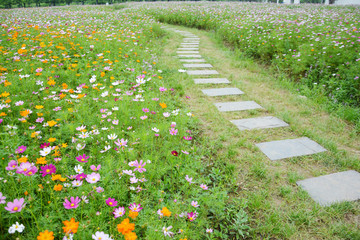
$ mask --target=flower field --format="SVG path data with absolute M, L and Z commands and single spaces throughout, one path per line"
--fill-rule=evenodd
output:
M 155 3 L 147 5 L 145 12 L 152 12 L 155 18 L 162 22 L 215 31 L 220 38 L 246 55 L 259 59 L 290 75 L 298 84 L 299 91 L 304 93 L 310 89 L 312 94 L 322 94 L 327 96 L 333 104 L 349 105 L 358 109 L 360 105 L 360 35 L 359 31 L 360 25 L 360 7 L 351 6 L 347 7 L 326 7 L 319 5 L 307 5 L 295 6 L 255 3 L 181 3 L 159 4 Z M 347 120 L 355 121 L 360 116 L 359 112 Z
M 0 122 L 1 134 L 0 231 L 3 239 L 128 239 L 212 239 L 218 237 L 226 239 L 218 222 L 232 221 L 232 216 L 239 213 L 227 211 L 229 204 L 224 180 L 218 186 L 207 174 L 210 168 L 206 161 L 206 153 L 201 147 L 203 141 L 200 137 L 196 117 L 182 104 L 187 99 L 178 83 L 180 76 L 158 69 L 157 57 L 164 33 L 151 17 L 141 14 L 137 10 L 117 11 L 109 7 L 64 7 L 31 9 L 3 10 L 0 15 L 1 28 L 0 57 Z M 221 179 L 227 178 L 221 172 Z

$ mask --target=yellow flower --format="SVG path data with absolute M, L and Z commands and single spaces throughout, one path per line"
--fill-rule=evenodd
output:
M 56 140 L 56 138 L 50 138 L 49 137 L 48 142 L 55 142 Z
M 36 105 L 35 108 L 37 109 L 41 109 L 45 107 L 42 105 Z
M 56 123 L 57 125 L 57 122 L 53 120 L 49 121 L 47 121 L 48 125 L 51 127 L 53 127 Z
M 61 147 L 64 148 L 65 148 L 69 145 L 66 143 L 62 143 Z

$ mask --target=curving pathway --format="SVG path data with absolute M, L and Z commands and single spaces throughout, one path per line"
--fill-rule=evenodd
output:
M 310 194 L 313 200 L 323 206 L 328 206 L 334 203 L 345 201 L 352 201 L 360 199 L 360 174 L 355 171 L 351 170 L 298 181 L 297 184 Z M 195 84 L 229 84 L 231 83 L 227 78 L 221 77 L 219 72 L 213 69 L 213 66 L 205 61 L 199 53 L 200 38 L 192 33 L 185 31 L 181 31 L 174 28 L 164 27 L 164 29 L 174 31 L 180 34 L 184 37 L 180 47 L 176 50 L 180 61 L 187 70 L 187 74 L 194 76 L 194 80 Z M 314 141 L 306 137 L 302 137 L 294 139 L 284 139 L 275 141 L 259 143 L 255 144 L 270 160 L 275 161 L 295 157 L 316 154 L 327 150 Z M 232 120 L 230 121 L 241 131 L 256 129 L 277 128 L 290 126 L 281 119 L 271 116 Z M 263 107 L 253 101 L 238 101 L 234 102 L 221 102 L 215 103 L 215 107 L 221 112 L 236 111 L 243 111 L 262 108 Z M 233 95 L 241 95 L 245 93 L 237 88 L 230 87 L 226 88 L 202 89 L 202 93 L 210 97 Z

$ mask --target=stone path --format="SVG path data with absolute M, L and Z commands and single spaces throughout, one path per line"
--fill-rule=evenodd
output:
M 328 206 L 334 203 L 345 201 L 352 201 L 360 199 L 360 174 L 352 169 L 351 171 L 341 172 L 303 180 L 296 183 L 307 192 L 315 201 L 323 206 Z M 184 63 L 183 67 L 192 69 L 186 71 L 188 75 L 201 76 L 205 76 L 205 78 L 194 78 L 195 84 L 228 84 L 232 83 L 228 79 L 223 77 L 217 78 L 206 78 L 206 76 L 213 75 L 222 75 L 215 70 L 209 70 L 214 67 L 203 59 L 199 52 L 201 39 L 197 36 L 187 31 L 181 31 L 174 28 L 166 28 L 184 36 L 183 41 L 177 51 L 179 60 Z M 327 150 L 313 140 L 304 137 L 293 139 L 285 139 L 274 141 L 254 144 L 271 160 L 278 160 L 321 153 Z M 282 120 L 272 116 L 264 116 L 255 118 L 230 120 L 240 131 L 246 130 L 263 129 L 273 128 L 288 127 L 289 125 Z M 244 111 L 252 109 L 263 109 L 260 105 L 253 101 L 235 101 L 233 102 L 220 102 L 214 103 L 216 108 L 221 112 L 236 111 Z M 222 88 L 202 89 L 201 91 L 206 95 L 210 97 L 215 97 L 231 95 L 240 96 L 244 93 L 239 88 Z

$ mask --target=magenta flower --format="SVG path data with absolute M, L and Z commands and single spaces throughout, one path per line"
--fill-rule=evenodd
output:
M 192 137 L 190 136 L 185 136 L 182 138 L 188 141 L 191 141 L 192 139 Z
M 16 149 L 15 153 L 20 154 L 24 152 L 26 152 L 24 151 L 28 148 L 27 147 L 22 145 L 20 146 Z
M 147 112 L 149 112 L 149 109 L 147 108 L 143 108 L 142 111 L 146 113 Z
M 146 170 L 147 169 L 143 168 L 146 164 L 146 162 L 143 162 L 143 160 L 140 161 L 140 164 L 137 160 L 135 161 L 133 166 L 137 168 L 134 169 L 134 171 L 139 171 L 139 173 L 145 172 Z
M 3 119 L 0 119 L 0 125 L 3 121 Z
M 11 160 L 8 164 L 8 165 L 5 169 L 9 171 L 14 170 L 18 167 L 18 165 L 17 161 L 13 160 Z
M 130 204 L 129 209 L 134 212 L 140 212 L 143 208 L 142 209 L 141 204 L 132 203 L 134 204 Z
M 14 199 L 14 201 L 12 202 L 8 202 L 6 207 L 4 208 L 11 213 L 19 212 L 21 211 L 24 206 L 25 208 L 26 203 L 24 203 L 24 198 L 20 198 L 22 199 Z
M 112 207 L 116 207 L 118 203 L 115 199 L 111 198 L 108 198 L 106 201 L 106 203 L 107 205 Z
M 193 221 L 197 218 L 197 215 L 195 211 L 195 213 L 193 212 L 187 214 L 188 219 L 192 222 Z
M 117 218 L 123 216 L 125 213 L 125 208 L 123 207 L 118 207 L 120 208 L 115 208 L 113 212 L 115 218 Z
M 87 175 L 83 173 L 76 175 L 75 179 L 76 177 L 76 180 L 83 181 L 81 180 L 86 179 Z
M 46 143 L 46 142 L 40 145 L 41 150 L 42 149 L 46 148 L 50 146 L 50 143 Z
M 174 128 L 170 128 L 172 129 L 169 129 L 170 134 L 173 135 L 177 135 L 178 131 L 178 130 Z
M 63 204 L 66 210 L 67 209 L 71 209 L 76 208 L 78 207 L 81 200 L 79 197 L 73 198 L 75 197 L 71 197 L 70 200 L 69 202 L 69 200 L 65 198 L 65 202 Z
M 40 173 L 42 173 L 42 177 L 45 177 L 46 175 L 50 175 L 55 173 L 56 172 L 56 168 L 55 165 L 51 164 L 43 166 L 41 166 L 41 170 Z
M 89 156 L 85 156 L 87 155 L 85 154 L 81 155 L 80 154 L 77 158 L 76 156 L 76 160 L 78 160 L 80 162 L 86 162 L 84 163 L 88 162 L 87 159 L 91 158 Z
M 95 166 L 96 165 L 92 165 L 90 166 L 91 170 L 95 171 L 99 171 L 101 169 L 101 165 Z
M 100 179 L 100 174 L 94 172 L 92 173 L 88 175 L 87 174 L 86 181 L 90 183 L 95 183 L 99 181 Z

